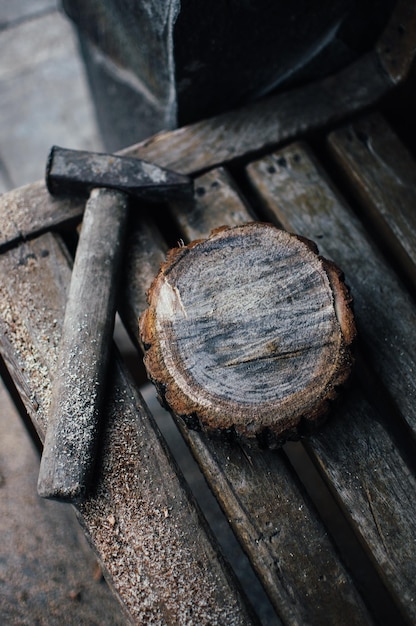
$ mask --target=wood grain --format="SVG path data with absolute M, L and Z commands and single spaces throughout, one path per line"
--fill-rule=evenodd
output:
M 0 196 L 0 249 L 8 248 L 22 240 L 43 232 L 57 225 L 61 227 L 81 219 L 84 209 L 84 202 L 79 199 L 57 199 L 48 194 L 44 181 L 40 181 L 21 187 Z
M 301 488 L 282 455 L 271 451 L 247 450 L 244 446 L 221 439 L 211 439 L 196 431 L 188 429 L 180 419 L 178 425 L 264 585 L 274 606 L 286 623 L 347 624 L 372 623 L 371 618 L 331 542 L 311 503 Z M 206 193 L 195 196 L 195 211 L 199 218 L 192 221 L 192 232 L 199 237 L 207 237 L 212 229 L 230 221 L 230 214 L 235 216 L 234 226 L 238 223 L 238 215 L 245 222 L 250 215 L 234 187 L 227 190 L 224 170 L 215 170 L 196 179 L 195 186 L 204 188 Z M 136 312 L 128 317 L 135 326 L 130 330 L 137 335 L 138 329 L 137 321 L 145 308 L 134 308 L 144 302 L 129 291 L 128 296 L 131 301 L 131 310 Z M 137 275 L 141 276 L 141 264 L 147 257 L 147 249 L 137 245 L 130 270 L 133 276 L 135 264 Z M 141 290 L 146 291 L 150 285 L 146 277 Z M 179 233 L 184 239 L 190 234 L 186 228 Z M 135 288 L 141 288 L 138 280 Z M 214 184 L 217 176 L 219 184 Z
M 365 348 L 365 354 L 394 400 L 404 423 L 416 438 L 416 393 L 414 375 L 414 356 L 416 352 L 416 336 L 412 329 L 416 327 L 416 315 L 410 295 L 402 288 L 398 277 L 376 246 L 362 224 L 346 206 L 308 150 L 303 145 L 295 144 L 284 151 L 269 156 L 263 160 L 249 166 L 248 172 L 264 202 L 264 209 L 271 219 L 277 219 L 286 228 L 313 239 L 318 242 L 323 254 L 343 268 L 354 299 L 355 314 L 359 336 Z M 390 304 L 386 306 L 386 293 Z M 392 316 L 392 306 L 396 312 Z
M 377 384 L 386 388 L 396 403 L 405 433 L 412 428 L 414 434 L 414 339 L 415 315 L 413 302 L 401 288 L 397 278 L 352 212 L 340 198 L 306 146 L 295 144 L 248 166 L 248 175 L 263 202 L 264 209 L 271 219 L 276 219 L 287 228 L 318 240 L 323 253 L 343 267 L 354 298 L 354 310 L 363 353 L 362 358 L 369 361 L 378 375 Z M 390 433 L 390 423 L 398 419 L 388 403 L 384 408 L 387 415 L 380 413 L 369 391 L 368 377 L 364 374 L 361 379 L 363 391 L 355 390 L 345 397 L 345 405 L 340 408 L 338 419 L 331 421 L 320 435 L 309 439 L 308 447 L 367 549 L 408 623 L 415 620 L 413 597 L 415 565 L 411 538 L 415 532 L 414 503 L 416 496 L 416 480 L 397 447 L 397 441 Z M 386 306 L 386 293 L 391 304 Z
M 198 624 L 251 624 L 252 617 L 236 588 L 228 569 L 218 555 L 217 546 L 206 534 L 203 521 L 183 485 L 183 481 L 138 393 L 116 359 L 108 391 L 109 398 L 103 418 L 106 428 L 101 447 L 100 467 L 97 473 L 96 491 L 78 508 L 80 519 L 111 583 L 132 621 L 138 624 L 167 624 L 188 622 Z M 42 438 L 47 427 L 47 413 L 51 397 L 51 381 L 55 367 L 70 273 L 70 268 L 58 240 L 50 233 L 1 255 L 0 311 L 1 315 L 1 350 L 25 403 L 27 409 Z
M 318 256 L 315 245 L 267 224 L 253 223 L 244 226 L 218 229 L 208 238 L 171 250 L 148 294 L 149 307 L 140 321 L 141 338 L 146 350 L 145 366 L 165 403 L 188 423 L 208 431 L 233 431 L 249 441 L 272 445 L 300 435 L 322 421 L 341 386 L 348 378 L 352 363 L 349 347 L 355 335 L 355 330 L 349 296 L 340 278 L 339 270 Z
M 172 131 L 160 133 L 139 144 L 126 148 L 121 154 L 149 160 L 187 174 L 225 163 L 231 160 L 268 149 L 313 130 L 338 121 L 377 102 L 396 85 L 402 82 L 407 78 L 415 56 L 415 7 L 411 0 L 400 0 L 394 10 L 391 17 L 374 50 L 340 72 L 321 81 L 267 98 L 262 101 L 228 113 Z M 3 195 L 0 201 L 0 247 L 43 231 L 52 226 L 57 226 L 74 217 L 81 217 L 84 207 L 83 202 L 66 202 L 53 200 L 42 183 L 39 182 Z
M 196 179 L 194 199 L 192 203 L 186 202 L 176 202 L 171 204 L 170 211 L 176 222 L 182 237 L 187 242 L 208 236 L 211 231 L 221 226 L 235 226 L 254 220 L 254 215 L 230 176 L 224 168 L 219 167 L 200 176 Z
M 246 107 L 172 131 L 160 133 L 141 143 L 123 150 L 120 154 L 140 158 L 185 174 L 193 173 L 243 157 L 276 146 L 284 141 L 341 119 L 347 115 L 375 102 L 392 87 L 392 83 L 380 65 L 376 54 L 369 53 L 358 62 L 334 76 L 298 89 L 271 97 Z M 56 227 L 74 217 L 81 218 L 84 208 L 83 201 L 58 201 L 50 196 L 42 183 L 38 183 L 3 195 L 0 201 L 0 222 L 6 230 L 0 233 L 0 246 L 6 246 L 51 227 Z
M 416 203 L 416 162 L 383 118 L 376 113 L 360 119 L 331 133 L 328 140 L 331 153 L 337 161 L 350 190 L 360 202 L 360 206 L 370 219 L 373 227 L 378 232 L 388 249 L 395 254 L 399 262 L 412 281 L 416 286 L 416 216 L 414 208 Z

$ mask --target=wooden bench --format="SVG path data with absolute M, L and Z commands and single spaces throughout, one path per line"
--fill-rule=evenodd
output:
M 412 3 L 401 2 L 378 46 L 357 64 L 328 79 L 188 127 L 158 135 L 124 152 L 196 176 L 195 206 L 171 205 L 168 220 L 152 210 L 132 215 L 119 313 L 138 348 L 138 319 L 146 306 L 145 294 L 170 244 L 207 236 L 211 229 L 224 224 L 235 225 L 256 219 L 269 221 L 316 241 L 323 255 L 334 260 L 344 271 L 354 299 L 358 334 L 357 362 L 352 384 L 322 430 L 301 443 L 288 444 L 280 451 L 255 451 L 235 442 L 213 439 L 177 424 L 268 595 L 278 624 L 327 624 L 414 623 L 416 619 L 416 531 L 414 455 L 416 431 L 416 380 L 415 239 L 416 161 L 395 131 L 395 112 L 400 110 L 400 92 L 391 93 L 407 76 L 411 67 L 416 15 Z M 80 521 L 129 620 L 139 624 L 257 624 L 256 612 L 231 570 L 126 367 L 115 350 L 95 491 L 76 509 Z M 82 215 L 83 202 L 52 199 L 41 182 L 8 193 L 0 198 L 0 350 L 11 380 L 42 440 L 45 432 L 52 380 L 71 269 L 71 257 L 67 246 Z

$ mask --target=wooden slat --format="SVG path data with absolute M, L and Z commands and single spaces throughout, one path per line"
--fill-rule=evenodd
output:
M 0 196 L 0 250 L 25 239 L 45 231 L 50 228 L 59 225 L 61 226 L 81 218 L 84 207 L 84 202 L 76 199 L 53 198 L 47 191 L 43 180 L 14 190 Z
M 265 210 L 272 218 L 280 220 L 284 227 L 316 241 L 322 253 L 333 260 L 345 271 L 347 284 L 351 287 L 355 305 L 355 312 L 360 340 L 365 346 L 365 353 L 396 403 L 402 417 L 412 435 L 416 439 L 416 385 L 414 375 L 414 356 L 416 352 L 416 334 L 412 331 L 416 326 L 416 313 L 411 298 L 401 286 L 397 276 L 381 253 L 374 245 L 360 222 L 346 206 L 331 186 L 322 170 L 314 163 L 305 148 L 300 145 L 293 145 L 287 149 L 270 156 L 248 167 L 250 177 L 264 201 Z
M 407 425 L 415 431 L 415 384 L 413 374 L 416 337 L 412 331 L 415 326 L 416 316 L 410 300 L 400 288 L 396 277 L 378 251 L 369 241 L 365 231 L 353 214 L 342 202 L 303 146 L 296 144 L 248 166 L 248 175 L 264 204 L 264 208 L 269 218 L 279 221 L 285 228 L 315 240 L 324 255 L 333 259 L 346 273 L 347 283 L 351 286 L 360 340 L 384 384 L 394 398 Z M 414 591 L 415 565 L 414 537 L 416 530 L 414 507 L 416 496 L 416 482 L 380 417 L 370 406 L 364 396 L 356 389 L 351 396 L 347 396 L 340 412 L 320 435 L 310 439 L 310 449 L 323 471 L 378 567 L 381 575 L 410 623 L 415 619 Z
M 98 623 L 103 626 L 125 626 L 126 621 L 118 603 L 107 585 L 103 584 L 99 567 L 70 506 L 62 507 L 57 502 L 46 501 L 36 497 L 36 481 L 39 464 L 39 456 L 1 379 L 0 382 L 0 522 L 1 548 L 0 575 L 1 579 L 0 608 L 2 624 L 57 624 L 64 614 L 66 623 L 79 624 L 91 624 Z
M 380 65 L 378 57 L 375 53 L 370 53 L 358 62 L 334 76 L 313 84 L 271 97 L 249 106 L 177 130 L 160 133 L 141 143 L 123 150 L 122 154 L 144 159 L 186 174 L 196 172 L 278 144 L 306 132 L 338 120 L 375 102 L 392 87 L 391 81 Z M 81 217 L 84 209 L 84 202 L 56 200 L 50 196 L 42 182 L 4 194 L 0 199 L 0 248 L 43 231 L 75 217 Z
M 378 54 L 380 62 L 389 76 L 391 81 L 397 84 L 406 78 L 413 63 L 416 46 L 415 44 L 416 22 L 416 6 L 413 0 L 396 0 L 394 8 L 391 17 L 385 29 L 381 35 L 376 45 L 376 53 Z
M 187 492 L 144 404 L 115 356 L 113 360 L 112 382 L 108 390 L 107 410 L 103 418 L 106 422 L 95 492 L 77 509 L 80 519 L 116 591 L 134 622 L 140 624 L 160 624 L 185 623 L 191 620 L 199 624 L 252 624 L 249 612 L 235 587 L 229 572 L 218 557 L 216 545 L 208 539 L 199 515 Z M 0 338 L 2 354 L 24 400 L 28 411 L 42 438 L 45 431 L 53 376 L 70 272 L 69 266 L 57 240 L 50 233 L 1 255 L 0 314 Z
M 208 438 L 195 431 L 188 431 L 180 420 L 179 425 L 199 464 L 259 575 L 274 605 L 285 623 L 336 624 L 371 623 L 371 618 L 356 591 L 348 574 L 341 564 L 324 528 L 317 519 L 313 508 L 288 467 L 281 453 L 269 451 L 249 450 L 236 443 Z M 204 237 L 214 228 L 226 223 L 232 226 L 253 219 L 235 189 L 229 185 L 229 179 L 223 170 L 208 172 L 196 180 L 196 205 L 191 223 L 187 228 L 186 207 L 176 207 L 175 216 L 185 226 L 181 234 L 183 238 Z M 133 255 L 138 277 L 147 254 L 146 247 L 141 251 L 138 245 Z M 138 299 L 129 291 L 131 299 L 131 320 L 137 319 L 141 313 Z M 141 290 L 149 288 L 145 279 Z M 134 264 L 130 264 L 130 271 L 134 273 Z M 134 284 L 139 288 L 139 279 Z
M 400 262 L 416 286 L 416 162 L 385 121 L 379 114 L 372 115 L 354 122 L 330 134 L 329 141 L 331 152 L 339 164 L 352 192 L 357 198 L 372 221 L 374 227 L 380 234 L 388 247 L 394 251 Z
M 255 220 L 250 210 L 249 206 L 245 204 L 231 178 L 223 168 L 216 168 L 195 180 L 195 191 L 196 201 L 191 205 L 184 203 L 175 203 L 170 209 L 184 238 L 188 242 L 206 236 L 214 229 L 224 225 L 229 226 L 234 226 Z
M 167 250 L 167 246 L 153 219 L 147 213 L 143 215 L 136 214 L 131 216 L 129 231 L 126 243 L 126 251 L 122 281 L 119 300 L 119 311 L 123 318 L 124 324 L 134 343 L 138 344 L 138 311 L 142 311 L 147 307 L 146 293 L 158 271 Z
M 264 99 L 253 104 L 171 132 L 162 132 L 136 146 L 132 146 L 122 153 L 142 158 L 166 167 L 170 167 L 182 173 L 196 172 L 268 149 L 290 139 L 335 122 L 375 103 L 392 87 L 390 76 L 383 70 L 377 53 L 368 53 L 358 61 L 332 76 L 297 89 Z
M 306 86 L 272 96 L 252 105 L 177 130 L 160 133 L 141 143 L 122 150 L 123 154 L 149 160 L 185 173 L 197 172 L 255 152 L 260 152 L 307 132 L 338 121 L 375 103 L 392 88 L 406 79 L 415 57 L 416 10 L 412 0 L 398 0 L 390 20 L 374 49 L 356 62 L 334 75 Z M 84 204 L 75 200 L 67 203 L 54 200 L 46 191 L 42 182 L 7 193 L 0 200 L 0 248 L 18 240 L 43 232 L 46 228 L 59 225 L 69 219 L 82 216 Z

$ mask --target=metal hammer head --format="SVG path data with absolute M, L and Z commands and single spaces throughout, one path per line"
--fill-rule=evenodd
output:
M 93 188 L 108 188 L 115 189 L 144 200 L 158 202 L 169 199 L 186 199 L 193 195 L 193 183 L 191 178 L 138 159 L 98 153 L 66 149 L 55 146 L 51 150 L 48 158 L 46 170 L 46 184 L 49 192 L 54 195 L 88 196 Z

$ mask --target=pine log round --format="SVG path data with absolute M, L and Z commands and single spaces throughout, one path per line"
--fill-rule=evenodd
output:
M 160 400 L 175 414 L 183 418 L 188 425 L 213 433 L 218 431 L 236 434 L 248 441 L 271 447 L 309 432 L 322 422 L 341 385 L 347 381 L 353 361 L 350 347 L 356 333 L 349 292 L 344 283 L 341 271 L 331 262 L 319 256 L 317 246 L 309 240 L 283 231 L 269 224 L 255 222 L 232 228 L 222 227 L 212 232 L 210 237 L 170 251 L 148 293 L 149 306 L 140 318 L 140 334 L 145 353 L 145 365 L 149 376 L 156 386 Z

